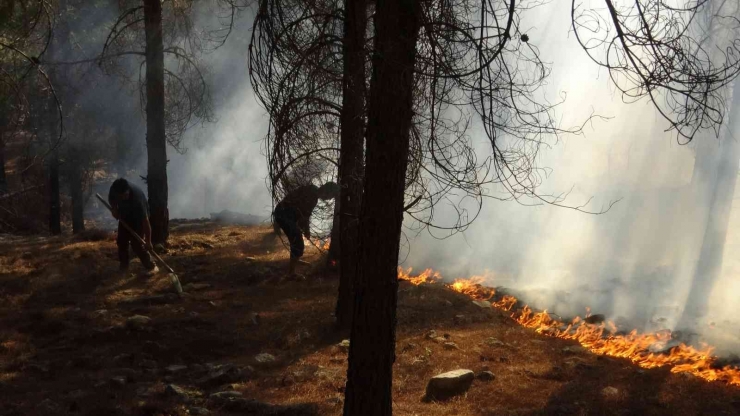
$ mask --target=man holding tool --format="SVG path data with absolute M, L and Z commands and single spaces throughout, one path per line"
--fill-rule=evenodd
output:
M 129 264 L 129 244 L 138 257 L 150 276 L 155 274 L 160 270 L 152 261 L 148 252 L 151 248 L 151 226 L 149 220 L 149 210 L 146 196 L 141 189 L 122 178 L 118 178 L 110 187 L 108 199 L 113 217 L 119 220 L 117 243 L 121 272 L 127 272 Z M 124 226 L 123 221 L 143 239 L 145 246 Z
M 333 199 L 339 196 L 339 186 L 333 182 L 327 182 L 319 188 L 312 184 L 300 187 L 288 193 L 284 199 L 278 203 L 273 213 L 274 221 L 285 234 L 290 242 L 290 258 L 288 274 L 292 277 L 302 277 L 296 273 L 296 267 L 299 263 L 304 251 L 303 235 L 310 240 L 310 218 L 319 198 L 323 200 Z

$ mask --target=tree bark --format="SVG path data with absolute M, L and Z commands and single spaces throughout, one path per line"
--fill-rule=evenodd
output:
M 340 197 L 335 202 L 333 216 L 333 222 L 330 234 L 330 244 L 327 255 L 326 264 L 327 269 L 331 270 L 335 270 L 336 263 L 339 259 L 341 250 L 340 237 Z M 339 179 L 340 185 L 341 183 L 341 179 Z
M 59 168 L 59 154 L 58 149 L 54 149 L 51 154 L 51 158 L 49 162 L 49 189 L 50 193 L 49 198 L 49 221 L 50 231 L 52 235 L 57 235 L 61 234 L 61 209 L 60 205 L 61 200 L 60 195 Z
M 81 168 L 78 163 L 76 165 L 70 167 L 70 177 L 69 179 L 70 191 L 72 202 L 72 216 L 73 234 L 81 232 L 85 230 L 84 219 L 84 201 L 82 181 Z
M 358 220 L 361 208 L 362 188 L 364 173 L 364 156 L 363 152 L 365 120 L 364 111 L 366 74 L 365 69 L 365 51 L 364 47 L 367 21 L 366 0 L 352 0 L 345 3 L 343 53 L 344 68 L 343 73 L 343 102 L 340 116 L 341 132 L 341 150 L 339 163 L 340 193 L 339 203 L 340 277 L 338 295 L 335 313 L 337 320 L 337 326 L 341 329 L 350 329 L 353 311 L 353 283 L 356 279 L 358 263 Z
M 168 206 L 167 159 L 166 149 L 165 118 L 164 61 L 162 30 L 162 8 L 159 0 L 144 0 L 146 47 L 146 85 L 147 151 L 148 161 L 147 182 L 152 231 L 152 243 L 157 244 L 166 244 L 168 236 L 168 223 L 169 219 Z
M 359 230 L 360 242 L 360 267 L 357 272 L 347 383 L 344 410 L 345 415 L 371 415 L 380 416 L 392 414 L 392 366 L 395 359 L 395 333 L 398 280 L 397 269 L 403 213 L 405 180 L 409 147 L 409 133 L 412 120 L 413 74 L 419 25 L 420 0 L 378 0 L 375 18 L 375 44 L 368 113 L 366 168 Z
M 0 196 L 9 192 L 8 187 L 5 166 L 5 145 L 1 136 L 0 139 Z M 0 131 L 0 135 L 2 134 Z

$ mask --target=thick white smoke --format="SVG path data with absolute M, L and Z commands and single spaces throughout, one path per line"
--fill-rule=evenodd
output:
M 526 207 L 513 202 L 486 201 L 481 216 L 465 233 L 439 241 L 425 234 L 412 239 L 410 253 L 405 264 L 416 269 L 430 267 L 438 269 L 448 278 L 485 274 L 490 285 L 519 289 L 531 304 L 565 315 L 584 314 L 586 305 L 613 318 L 621 316 L 633 321 L 637 327 L 678 327 L 694 277 L 703 278 L 697 267 L 707 225 L 711 195 L 692 192 L 692 181 L 715 183 L 718 176 L 704 178 L 694 174 L 695 156 L 700 154 L 710 166 L 717 166 L 729 145 L 709 134 L 697 137 L 697 142 L 681 147 L 673 134 L 664 131 L 668 126 L 647 100 L 625 105 L 611 83 L 605 70 L 599 68 L 586 56 L 570 32 L 570 1 L 555 1 L 527 14 L 523 19 L 531 43 L 538 46 L 544 61 L 553 64 L 548 93 L 553 100 L 562 92 L 567 92 L 567 103 L 559 109 L 564 127 L 580 124 L 593 112 L 614 118 L 608 121 L 595 121 L 587 127 L 585 136 L 567 137 L 557 146 L 543 151 L 538 165 L 554 169 L 540 189 L 542 195 L 572 190 L 564 204 L 578 206 L 593 198 L 586 208 L 596 212 L 612 201 L 622 199 L 605 214 L 591 215 L 552 206 Z M 722 269 L 710 292 L 709 314 L 693 324 L 702 333 L 714 333 L 715 343 L 724 330 L 711 330 L 709 323 L 714 320 L 719 327 L 736 327 L 731 318 L 737 313 L 740 262 L 734 254 L 740 244 L 740 219 L 736 208 L 731 213 Z

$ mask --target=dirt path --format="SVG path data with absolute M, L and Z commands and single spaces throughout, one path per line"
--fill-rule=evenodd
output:
M 182 299 L 171 296 L 167 277 L 118 276 L 113 234 L 90 233 L 87 240 L 70 238 L 1 238 L 0 247 L 0 415 L 123 415 L 340 414 L 347 353 L 339 344 L 345 336 L 331 331 L 337 277 L 324 275 L 317 250 L 309 250 L 306 282 L 280 281 L 288 253 L 266 227 L 228 227 L 196 223 L 175 227 L 168 261 L 176 269 L 189 295 Z M 438 286 L 415 286 L 402 282 L 399 296 L 399 322 L 394 387 L 396 415 L 665 414 L 740 414 L 740 389 L 671 373 L 666 369 L 642 370 L 623 360 L 595 356 L 566 341 L 542 337 L 513 323 L 505 314 L 473 305 L 467 297 Z M 461 368 L 494 373 L 493 381 L 476 380 L 466 394 L 438 404 L 421 401 L 428 379 L 438 373 Z

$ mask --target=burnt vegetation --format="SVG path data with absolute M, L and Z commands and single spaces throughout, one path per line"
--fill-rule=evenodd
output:
M 536 38 L 527 33 L 526 16 L 546 2 L 537 0 L 270 0 L 158 1 L 6 0 L 0 6 L 0 232 L 9 233 L 85 234 L 87 200 L 116 176 L 130 176 L 132 160 L 145 158 L 153 244 L 186 257 L 177 266 L 192 266 L 227 283 L 219 268 L 184 252 L 194 247 L 181 233 L 171 245 L 169 209 L 168 148 L 184 154 L 186 132 L 201 123 L 217 121 L 208 74 L 207 55 L 223 46 L 238 24 L 239 13 L 251 13 L 251 37 L 244 70 L 248 72 L 254 94 L 269 116 L 264 144 L 268 189 L 273 206 L 300 186 L 335 181 L 342 189 L 335 203 L 321 203 L 313 217 L 312 236 L 332 241 L 324 264 L 338 264 L 338 285 L 317 283 L 314 291 L 336 291 L 321 312 L 334 311 L 332 322 L 311 314 L 311 330 L 349 336 L 346 376 L 328 382 L 343 395 L 344 415 L 388 415 L 394 412 L 394 364 L 398 364 L 396 322 L 414 325 L 414 312 L 397 313 L 399 296 L 398 263 L 404 253 L 404 233 L 428 232 L 441 239 L 468 229 L 488 200 L 508 201 L 526 206 L 546 205 L 593 214 L 605 214 L 618 200 L 602 206 L 568 199 L 569 192 L 546 194 L 538 190 L 554 166 L 541 166 L 541 152 L 607 118 L 594 113 L 572 126 L 560 125 L 558 112 L 566 97 L 552 101 L 544 91 L 553 68 L 542 60 Z M 740 99 L 734 84 L 740 71 L 739 17 L 737 7 L 724 1 L 610 0 L 571 1 L 571 33 L 594 64 L 605 69 L 625 104 L 648 100 L 681 144 L 722 134 L 730 110 Z M 42 266 L 20 252 L 2 263 L 8 282 L 30 290 L 18 275 L 33 278 Z M 707 234 L 699 272 L 716 275 L 724 233 Z M 727 229 L 729 203 L 726 197 L 732 180 L 707 191 L 720 214 L 716 229 Z M 245 270 L 247 285 L 272 282 L 274 255 L 259 259 L 259 273 Z M 195 244 L 202 249 L 224 248 L 229 267 L 237 269 L 246 250 L 234 250 L 221 240 Z M 218 408 L 267 413 L 283 409 L 232 400 Z M 238 356 L 215 331 L 205 331 L 223 356 Z M 538 406 L 549 412 L 574 413 L 555 398 Z M 695 308 L 706 308 L 706 287 L 696 287 Z M 730 173 L 738 170 L 737 148 L 721 168 Z M 261 249 L 278 250 L 261 229 L 263 241 L 248 240 Z M 106 241 L 75 253 L 107 251 Z M 413 364 L 430 360 L 430 348 L 414 357 Z M 209 314 L 210 322 L 229 322 L 220 314 Z M 94 262 L 96 276 L 109 270 Z M 209 350 L 196 345 L 199 358 Z M 12 342 L 31 343 L 25 335 Z M 179 300 L 191 308 L 197 300 Z M 332 274 L 316 267 L 315 275 Z M 404 342 L 418 335 L 403 333 Z M 264 332 L 258 343 L 273 336 Z M 102 294 L 118 293 L 110 286 Z M 21 297 L 14 286 L 7 292 Z M 609 408 L 602 403 L 590 410 Z M 214 304 L 218 298 L 201 298 Z

